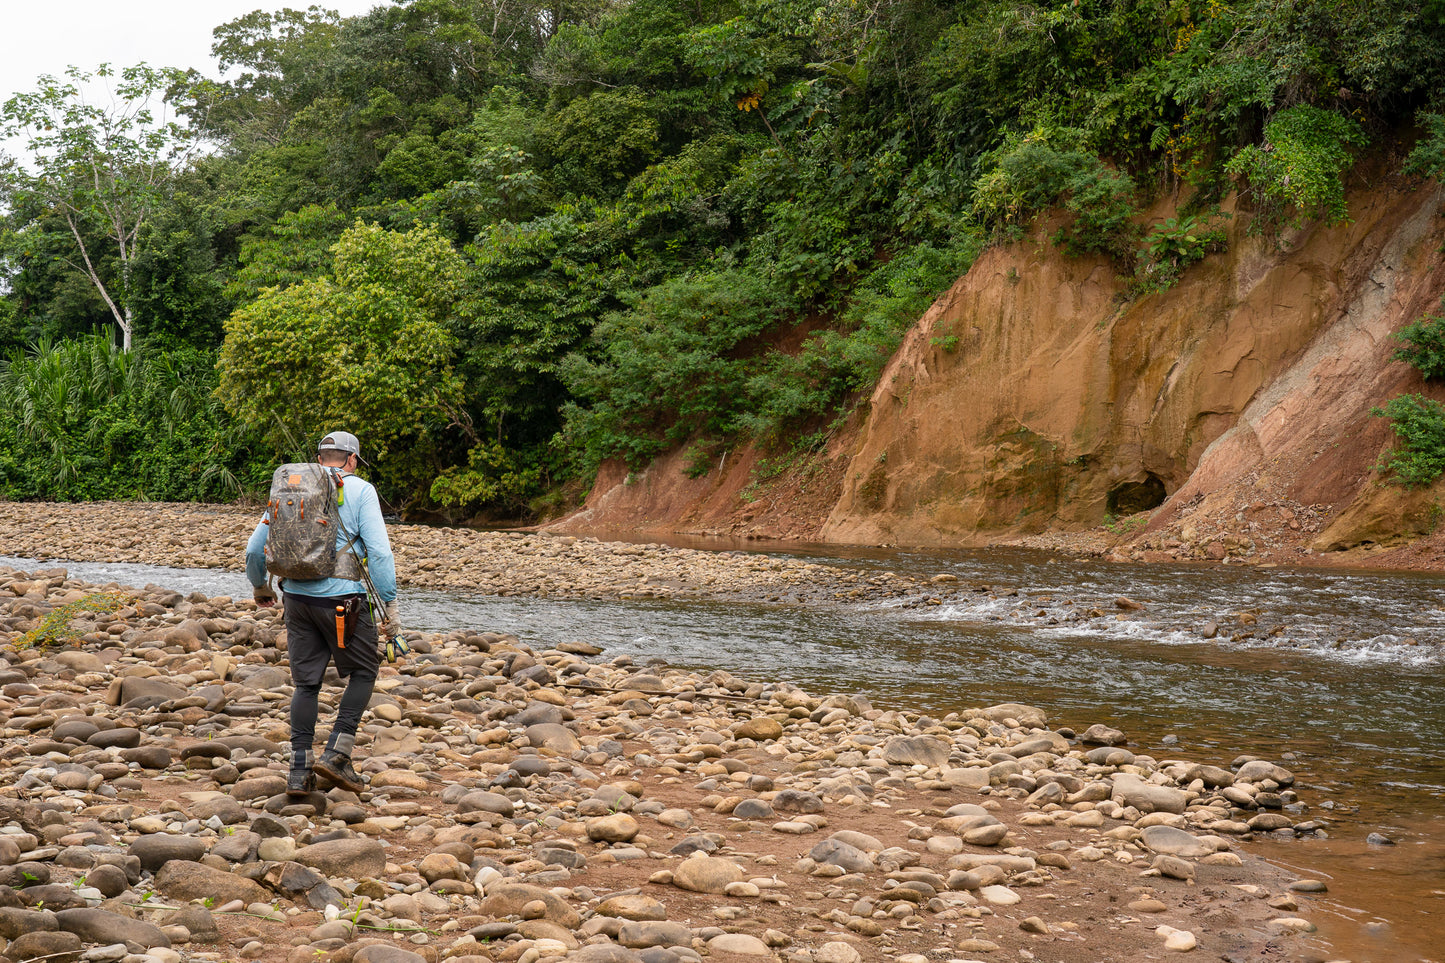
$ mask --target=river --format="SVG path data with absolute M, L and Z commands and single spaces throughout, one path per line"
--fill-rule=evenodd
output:
M 534 647 L 581 639 L 642 661 L 655 658 L 686 668 L 723 668 L 747 679 L 793 681 L 813 693 L 862 692 L 878 707 L 915 709 L 940 716 L 969 707 L 1015 700 L 1044 708 L 1052 724 L 1082 729 L 1097 721 L 1124 729 L 1134 750 L 1225 765 L 1242 753 L 1280 761 L 1295 772 L 1308 818 L 1330 822 L 1329 839 L 1265 839 L 1251 845 L 1254 852 L 1330 884 L 1325 910 L 1311 915 L 1342 955 L 1355 960 L 1438 960 L 1445 939 L 1445 698 L 1445 579 L 1436 575 L 1224 566 L 1120 565 L 1021 551 L 908 552 L 678 540 L 688 547 L 764 550 L 859 569 L 921 575 L 953 574 L 965 585 L 987 583 L 995 592 L 965 591 L 937 606 L 802 606 L 645 600 L 595 601 L 465 596 L 405 588 L 401 599 L 408 626 L 425 632 L 470 627 L 515 633 Z M 63 564 L 73 576 L 95 582 L 154 583 L 210 595 L 245 595 L 241 573 L 121 564 L 55 563 L 0 557 L 0 563 L 25 568 Z M 1217 639 L 1202 639 L 1199 631 L 1209 621 L 1221 626 Z M 1119 596 L 1143 604 L 1139 612 L 1117 608 Z M 1393 839 L 1395 846 L 1366 842 L 1372 831 Z M 1257 637 L 1231 641 L 1242 630 Z

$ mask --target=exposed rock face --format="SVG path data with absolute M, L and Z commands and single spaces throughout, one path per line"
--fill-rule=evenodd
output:
M 1292 531 L 1287 550 L 1333 551 L 1429 531 L 1434 494 L 1373 485 L 1372 467 L 1393 433 L 1370 409 L 1405 391 L 1445 396 L 1393 356 L 1392 332 L 1438 306 L 1444 282 L 1439 186 L 1378 186 L 1350 198 L 1351 223 L 1333 227 L 1314 225 L 1276 238 L 1249 234 L 1250 214 L 1233 210 L 1228 249 L 1192 267 L 1172 289 L 1128 300 L 1116 266 L 1099 257 L 1073 258 L 1038 238 L 990 249 L 912 328 L 879 380 L 861 422 L 840 433 L 803 487 L 783 478 L 754 500 L 738 498 L 760 456 L 751 447 L 732 452 L 704 477 L 689 477 L 682 450 L 660 458 L 640 473 L 604 466 L 582 511 L 553 528 L 582 533 L 616 530 L 725 533 L 869 544 L 924 545 L 986 544 L 1036 533 L 1082 531 L 1115 516 L 1161 507 L 1133 547 L 1142 552 L 1166 547 L 1170 558 L 1241 559 L 1269 548 L 1255 531 Z
M 1369 410 L 1398 392 L 1422 388 L 1412 368 L 1389 360 L 1397 344 L 1387 335 L 1439 303 L 1439 188 L 1377 192 L 1352 198 L 1352 223 L 1333 228 L 1316 225 L 1279 240 L 1247 235 L 1248 216 L 1234 218 L 1228 251 L 1194 266 L 1174 288 L 1119 306 L 1116 270 L 1102 259 L 1072 259 L 1034 241 L 991 249 L 914 327 L 881 378 L 840 498 L 822 531 L 827 540 L 926 544 L 1099 524 L 1106 511 L 1126 514 L 1167 502 L 1154 525 L 1177 518 L 1188 505 L 1272 464 L 1296 502 L 1341 505 L 1376 501 L 1365 482 L 1389 431 Z M 1325 541 L 1347 544 L 1349 537 L 1326 532 Z M 934 342 L 956 337 L 952 351 Z

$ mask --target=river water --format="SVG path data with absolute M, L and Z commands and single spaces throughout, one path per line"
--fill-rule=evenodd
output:
M 1013 700 L 1043 707 L 1053 725 L 1081 729 L 1100 721 L 1125 730 L 1135 751 L 1226 765 L 1243 753 L 1281 762 L 1296 773 L 1308 816 L 1331 823 L 1328 840 L 1267 839 L 1250 845 L 1253 852 L 1330 884 L 1330 896 L 1310 915 L 1344 958 L 1390 962 L 1445 959 L 1445 715 L 1445 577 L 1411 573 L 1110 564 L 1023 551 L 897 552 L 745 544 L 747 548 L 864 570 L 928 576 L 952 573 L 964 586 L 985 582 L 994 592 L 962 591 L 939 605 L 800 606 L 648 600 L 591 601 L 467 596 L 403 589 L 407 626 L 430 632 L 466 627 L 515 633 L 534 647 L 581 639 L 642 661 L 655 658 L 689 669 L 723 668 L 749 680 L 794 682 L 815 694 L 862 693 L 879 708 L 906 708 L 941 714 Z M 118 564 L 55 563 L 0 557 L 0 564 L 24 568 L 64 564 L 74 578 L 244 596 L 248 587 L 241 573 Z M 1114 601 L 1123 595 L 1146 606 L 1126 613 Z M 1206 641 L 1199 632 L 1210 621 L 1220 626 L 1219 637 Z M 1394 846 L 1366 842 L 1372 831 L 1394 839 Z M 688 547 L 743 547 L 709 541 Z

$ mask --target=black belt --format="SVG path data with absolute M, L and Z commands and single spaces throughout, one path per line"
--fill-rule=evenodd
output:
M 301 603 L 320 608 L 333 609 L 339 605 L 345 605 L 349 607 L 353 602 L 364 599 L 366 595 L 359 593 L 353 593 L 345 595 L 320 597 L 310 596 L 297 593 L 283 593 L 286 599 L 293 599 Z

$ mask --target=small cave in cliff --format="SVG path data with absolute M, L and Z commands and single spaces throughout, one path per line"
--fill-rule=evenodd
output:
M 1146 473 L 1144 480 L 1124 483 L 1116 486 L 1107 493 L 1106 504 L 1107 512 L 1116 517 L 1124 517 L 1155 508 L 1162 504 L 1167 498 L 1167 492 L 1163 481 L 1151 473 Z

